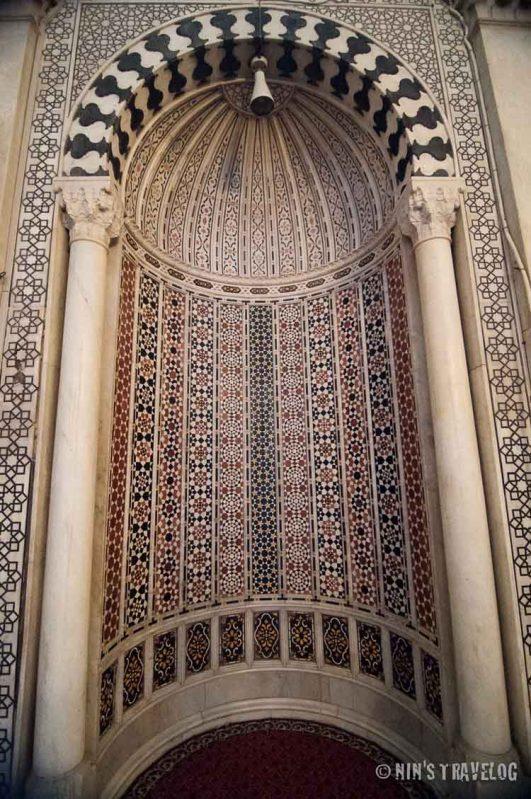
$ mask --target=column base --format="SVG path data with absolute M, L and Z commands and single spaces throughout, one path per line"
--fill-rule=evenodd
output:
M 506 752 L 500 755 L 489 754 L 476 749 L 462 739 L 455 744 L 454 751 L 453 763 L 458 765 L 463 764 L 463 769 L 458 779 L 451 779 L 451 766 L 448 770 L 448 779 L 445 786 L 449 796 L 459 799 L 526 799 L 531 795 L 531 778 L 523 774 L 520 758 L 516 749 L 512 747 Z M 473 779 L 473 772 L 478 770 L 483 779 Z
M 24 795 L 25 799 L 90 799 L 90 766 L 83 762 L 70 771 L 57 777 L 41 777 L 32 772 L 26 783 Z

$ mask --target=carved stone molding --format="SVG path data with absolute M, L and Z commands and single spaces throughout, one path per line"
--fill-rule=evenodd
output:
M 456 220 L 456 212 L 460 202 L 459 196 L 463 191 L 463 180 L 452 178 L 412 178 L 409 184 L 399 201 L 397 209 L 397 219 L 403 234 L 412 240 L 414 246 L 433 238 L 451 238 L 451 232 Z
M 54 188 L 56 192 L 61 194 L 61 203 L 63 210 L 63 220 L 65 225 L 70 232 L 70 243 L 80 240 L 93 241 L 108 247 L 112 239 L 118 236 L 121 228 L 123 216 L 121 201 L 116 188 L 108 178 L 63 178 L 55 181 Z
M 469 29 L 472 30 L 476 24 L 491 23 L 507 23 L 516 24 L 521 23 L 528 24 L 531 20 L 531 0 L 454 0 L 451 4 L 462 15 Z

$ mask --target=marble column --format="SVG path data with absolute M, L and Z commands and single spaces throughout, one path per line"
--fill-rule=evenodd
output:
M 461 182 L 450 178 L 413 178 L 399 205 L 398 216 L 401 230 L 412 240 L 416 264 L 425 342 L 432 415 L 453 637 L 461 738 L 470 750 L 492 756 L 507 753 L 511 747 L 505 680 L 491 550 L 483 485 L 451 248 L 451 232 L 459 205 Z
M 51 483 L 39 656 L 33 768 L 33 782 L 58 782 L 50 795 L 75 795 L 75 791 L 59 785 L 83 761 L 85 746 L 86 701 L 92 555 L 100 392 L 100 367 L 103 333 L 107 258 L 110 241 L 118 233 L 121 217 L 116 193 L 109 180 L 104 178 L 65 178 L 56 182 L 64 212 L 64 222 L 70 232 L 70 250 Z

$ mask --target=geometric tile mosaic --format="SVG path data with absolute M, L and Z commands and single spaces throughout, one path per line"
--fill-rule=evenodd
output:
M 117 638 L 120 628 L 120 610 L 122 567 L 122 555 L 125 529 L 124 520 L 129 459 L 128 455 L 131 372 L 133 357 L 133 336 L 135 293 L 135 269 L 132 261 L 123 259 L 120 293 L 120 308 L 116 349 L 116 362 L 114 396 L 112 448 L 110 458 L 110 469 L 111 477 L 108 501 L 105 564 L 105 598 L 102 635 L 104 644 L 109 644 Z
M 265 660 L 276 659 L 280 657 L 280 629 L 279 612 L 263 612 L 254 614 L 254 657 L 258 660 Z
M 391 322 L 396 388 L 398 403 L 404 477 L 405 503 L 407 512 L 409 539 L 412 552 L 412 566 L 413 588 L 416 611 L 420 628 L 433 636 L 436 632 L 435 607 L 427 516 L 422 475 L 422 466 L 411 361 L 410 344 L 408 331 L 406 302 L 400 257 L 389 259 L 386 266 Z
M 211 624 L 209 620 L 196 622 L 187 626 L 186 631 L 186 668 L 187 674 L 197 674 L 209 668 L 211 655 Z
M 233 614 L 220 617 L 220 664 L 224 665 L 242 662 L 245 656 L 245 618 L 243 614 Z
M 163 327 L 161 333 L 162 341 L 159 412 L 157 502 L 154 570 L 155 574 L 154 599 L 154 613 L 164 615 L 178 606 L 180 591 L 182 488 L 182 446 L 184 415 L 184 375 L 185 303 L 182 293 L 166 287 L 163 296 Z
M 206 299 L 192 297 L 189 306 L 190 319 L 189 344 L 192 355 L 189 364 L 188 413 L 188 443 L 185 511 L 185 587 L 187 603 L 192 606 L 202 604 L 211 598 L 212 585 L 212 529 L 213 507 L 213 362 L 214 308 L 212 303 Z
M 313 614 L 305 613 L 288 613 L 288 629 L 289 651 L 290 658 L 297 660 L 314 661 L 315 657 L 314 622 Z
M 319 594 L 324 598 L 338 599 L 345 597 L 345 548 L 342 509 L 343 504 L 340 477 L 340 454 L 338 450 L 338 414 L 334 375 L 333 340 L 330 296 L 325 296 L 307 301 L 311 408 L 311 426 L 313 438 L 312 462 L 313 466 L 315 512 L 317 523 L 317 543 L 319 574 Z
M 348 619 L 338 616 L 327 616 L 323 615 L 322 619 L 323 631 L 324 655 L 325 663 L 335 666 L 346 668 L 350 668 L 350 653 L 349 640 Z
M 173 682 L 176 678 L 177 674 L 177 635 L 176 631 L 170 631 L 154 637 L 153 644 L 153 691 Z
M 415 675 L 413 655 L 413 650 L 411 642 L 396 634 L 391 631 L 390 636 L 391 652 L 393 683 L 394 687 L 414 699 L 416 695 L 415 688 Z
M 441 722 L 443 718 L 443 714 L 441 690 L 441 679 L 439 662 L 430 654 L 425 652 L 421 652 L 425 700 L 426 708 Z
M 398 616 L 408 616 L 410 611 L 405 542 L 405 534 L 397 446 L 396 423 L 394 416 L 393 388 L 390 365 L 389 344 L 386 335 L 386 310 L 382 274 L 376 273 L 363 282 L 362 291 L 366 337 L 367 367 L 370 411 L 372 422 L 372 442 L 374 450 L 375 488 L 378 499 L 378 510 L 382 557 L 383 595 L 385 607 Z
M 135 704 L 143 697 L 144 693 L 145 655 L 145 647 L 143 643 L 130 649 L 124 656 L 123 687 L 123 704 L 124 710 L 131 707 Z
M 338 348 L 344 436 L 345 475 L 351 562 L 351 575 L 353 600 L 361 605 L 374 608 L 379 606 L 379 594 L 378 575 L 375 565 L 377 561 L 377 547 L 374 514 L 369 433 L 368 411 L 364 397 L 364 360 L 361 342 L 361 322 L 362 312 L 358 290 L 355 286 L 338 292 L 336 310 L 338 329 Z
M 219 378 L 220 388 L 218 398 L 218 489 L 218 591 L 220 597 L 234 599 L 245 595 L 245 574 L 246 554 L 245 547 L 247 510 L 245 480 L 245 442 L 247 422 L 242 401 L 245 397 L 245 377 L 246 355 L 244 341 L 245 308 L 222 303 L 219 307 Z
M 277 594 L 279 586 L 278 561 L 279 553 L 277 509 L 278 504 L 277 469 L 277 456 L 273 340 L 273 316 L 271 306 L 252 305 L 249 310 L 249 405 L 252 410 L 250 422 L 250 454 L 251 525 L 252 589 L 256 595 Z
M 133 426 L 131 482 L 127 550 L 127 568 L 125 622 L 128 627 L 133 627 L 144 621 L 148 614 L 148 595 L 150 575 L 150 562 L 152 521 L 152 473 L 155 445 L 157 369 L 158 353 L 159 284 L 147 274 L 143 274 L 140 283 L 138 304 L 135 379 L 135 393 Z
M 381 629 L 375 626 L 367 623 L 357 622 L 358 638 L 359 666 L 361 673 L 383 680 L 384 679 L 383 658 L 381 635 Z
M 2 284 L 2 295 L 7 300 L 0 329 L 2 358 L 0 364 L 0 572 L 3 576 L 0 589 L 0 693 L 2 710 L 0 716 L 0 796 L 10 796 L 10 777 L 13 752 L 17 669 L 23 630 L 23 594 L 26 584 L 24 567 L 31 516 L 31 500 L 36 454 L 38 410 L 46 310 L 51 238 L 56 206 L 52 183 L 58 171 L 63 124 L 67 111 L 67 95 L 72 59 L 76 4 L 69 0 L 58 8 L 43 30 L 39 69 L 28 148 L 22 152 L 24 174 L 20 207 L 12 209 L 18 216 L 13 258 Z
M 103 735 L 112 724 L 114 719 L 115 694 L 116 680 L 116 670 L 117 672 L 116 662 L 104 670 L 101 676 L 100 695 L 100 718 L 99 727 L 100 735 Z

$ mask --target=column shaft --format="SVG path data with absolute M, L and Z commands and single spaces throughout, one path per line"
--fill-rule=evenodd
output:
M 71 240 L 51 481 L 40 640 L 33 765 L 34 775 L 40 780 L 53 782 L 64 778 L 83 761 L 85 747 L 86 706 L 92 560 L 100 395 L 100 372 L 104 318 L 107 254 L 110 238 L 118 221 L 116 200 L 107 179 L 63 179 L 60 187 L 66 211 L 65 222 L 70 231 Z
M 487 755 L 504 755 L 511 747 L 506 689 L 492 557 L 484 492 L 451 248 L 451 232 L 459 202 L 460 181 L 455 178 L 413 178 L 398 207 L 398 218 L 403 231 L 413 242 L 417 269 L 427 364 L 452 627 L 461 737 L 472 750 Z
M 450 243 L 446 238 L 435 238 L 419 243 L 415 249 L 427 360 L 448 581 L 462 737 L 474 748 L 489 754 L 502 754 L 511 747 L 504 674 L 492 559 L 483 487 Z
M 40 644 L 34 767 L 39 776 L 56 776 L 72 769 L 82 760 L 85 741 L 85 706 L 87 677 L 90 594 L 100 379 L 100 367 L 107 251 L 103 245 L 90 241 L 77 241 L 72 244 L 69 269 L 54 449 Z

